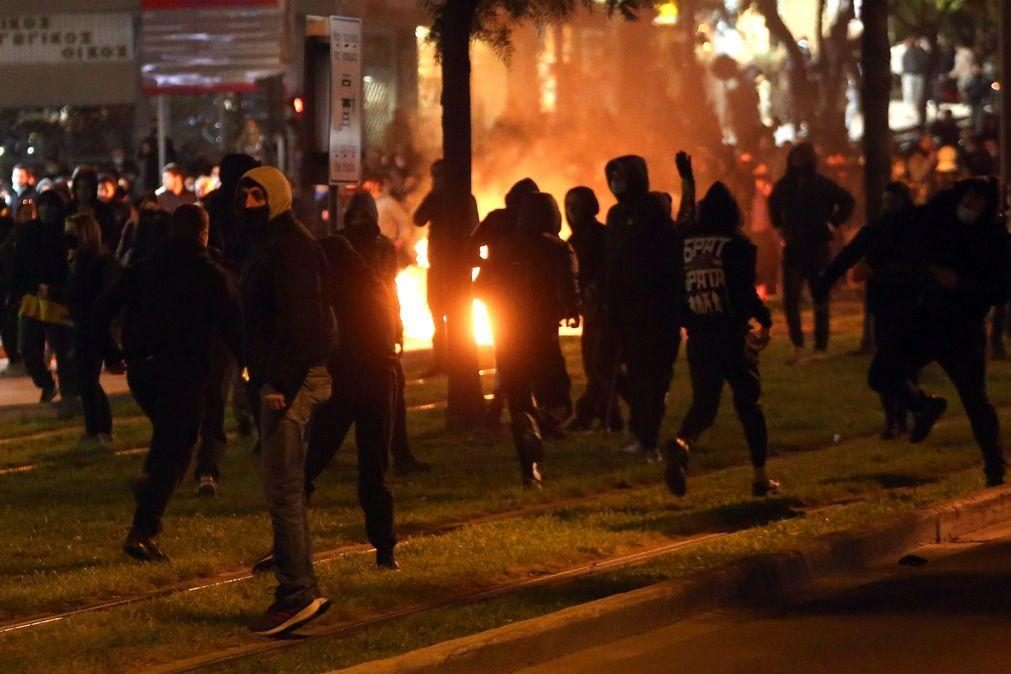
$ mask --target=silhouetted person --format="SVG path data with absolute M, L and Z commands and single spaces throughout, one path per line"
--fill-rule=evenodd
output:
M 761 381 L 758 367 L 759 353 L 768 344 L 772 322 L 770 314 L 755 289 L 757 249 L 742 232 L 742 214 L 736 201 L 723 182 L 716 182 L 695 209 L 696 217 L 684 225 L 682 251 L 686 308 L 685 325 L 688 336 L 687 353 L 691 376 L 693 399 L 675 440 L 665 446 L 665 480 L 672 493 L 682 497 L 686 491 L 685 471 L 690 453 L 700 434 L 714 424 L 725 382 L 732 388 L 734 407 L 743 427 L 754 471 L 753 496 L 765 496 L 778 490 L 779 483 L 766 477 L 765 468 L 768 451 L 767 427 L 760 401 Z M 684 179 L 693 180 L 689 159 L 685 159 Z M 758 332 L 754 331 L 751 320 L 758 324 Z
M 137 199 L 137 213 L 125 226 L 116 252 L 116 256 L 122 265 L 127 266 L 143 260 L 163 239 L 167 238 L 170 226 L 171 216 L 159 208 L 155 193 L 148 193 Z
M 71 181 L 72 200 L 68 210 L 68 216 L 79 213 L 92 215 L 99 223 L 102 235 L 103 251 L 113 254 L 117 249 L 122 232 L 122 228 L 111 205 L 99 200 L 99 176 L 93 166 L 81 165 L 74 171 Z
M 115 370 L 124 360 L 131 393 L 153 425 L 152 436 L 142 475 L 135 490 L 137 504 L 132 525 L 123 547 L 125 553 L 142 561 L 158 561 L 166 558 L 155 539 L 162 530 L 162 517 L 170 499 L 187 470 L 201 424 L 203 392 L 208 379 L 210 338 L 217 334 L 237 354 L 240 348 L 237 293 L 222 268 L 212 261 L 206 249 L 208 223 L 205 211 L 191 204 L 174 213 L 169 237 L 159 244 L 146 259 L 126 269 L 115 284 L 99 298 L 94 314 L 96 332 L 109 342 L 112 322 L 122 311 L 122 347 L 109 346 L 104 358 Z
M 809 143 L 801 143 L 790 152 L 786 176 L 777 182 L 769 198 L 769 212 L 773 225 L 783 238 L 783 305 L 790 336 L 794 349 L 789 362 L 798 362 L 803 355 L 804 337 L 801 325 L 800 307 L 802 287 L 805 283 L 812 289 L 831 260 L 830 244 L 833 236 L 832 230 L 847 221 L 854 209 L 854 199 L 846 190 L 817 172 L 817 159 L 814 147 Z M 827 349 L 829 338 L 829 304 L 827 298 L 814 306 L 815 319 L 814 344 L 816 355 L 823 355 Z
M 493 278 L 482 281 L 485 294 L 494 298 L 501 311 L 497 368 L 508 407 L 513 438 L 519 461 L 524 487 L 538 487 L 542 481 L 541 466 L 544 457 L 541 414 L 534 403 L 533 388 L 536 379 L 551 363 L 559 347 L 558 329 L 560 321 L 567 320 L 578 324 L 579 296 L 575 257 L 568 245 L 557 236 L 561 216 L 554 198 L 550 194 L 536 193 L 524 198 L 514 235 L 505 240 L 497 254 L 497 271 Z
M 623 426 L 617 391 L 618 346 L 613 331 L 607 330 L 604 314 L 604 289 L 607 258 L 607 228 L 596 218 L 600 208 L 598 200 L 590 188 L 581 186 L 569 190 L 565 198 L 565 212 L 572 234 L 568 240 L 578 259 L 579 283 L 582 294 L 582 323 L 581 346 L 583 367 L 587 382 L 584 393 L 575 403 L 575 417 L 567 429 L 575 431 L 591 430 L 596 421 L 606 430 L 621 431 Z
M 670 212 L 670 200 L 650 192 L 646 162 L 642 157 L 630 155 L 611 160 L 604 169 L 609 186 L 618 201 L 609 211 L 607 217 L 607 261 L 604 304 L 609 328 L 616 336 L 624 369 L 623 395 L 629 406 L 628 428 L 636 440 L 620 449 L 651 462 L 659 460 L 657 452 L 659 430 L 665 411 L 665 403 L 680 342 L 682 290 L 679 286 L 681 260 L 678 256 L 678 239 Z
M 926 394 L 915 382 L 915 375 L 927 364 L 937 361 L 955 386 L 972 425 L 973 434 L 982 452 L 987 486 L 996 486 L 1004 483 L 1005 464 L 998 418 L 986 390 L 986 346 L 985 319 L 991 308 L 1007 302 L 1008 236 L 999 207 L 1000 193 L 997 179 L 972 179 L 956 184 L 916 212 L 922 223 L 920 242 L 922 253 L 920 270 L 922 299 L 879 348 L 870 370 L 870 385 L 875 391 L 901 401 L 913 414 L 914 422 L 909 441 L 922 443 L 946 408 L 946 400 Z
M 816 301 L 821 301 L 828 296 L 833 284 L 851 268 L 857 265 L 861 275 L 866 277 L 867 308 L 873 319 L 874 343 L 880 345 L 888 341 L 916 309 L 922 297 L 920 275 L 922 255 L 920 240 L 923 233 L 909 187 L 902 183 L 895 182 L 888 185 L 882 198 L 883 214 L 878 220 L 863 227 L 828 267 L 813 293 Z M 907 432 L 907 411 L 900 400 L 886 392 L 880 397 L 886 421 L 881 439 L 892 439 Z
M 433 376 L 445 372 L 447 347 L 447 336 L 446 317 L 452 297 L 452 278 L 451 267 L 456 257 L 464 253 L 457 250 L 453 205 L 450 201 L 451 196 L 446 187 L 443 160 L 434 161 L 431 167 L 432 186 L 413 214 L 413 222 L 418 227 L 429 226 L 428 244 L 427 300 L 435 329 L 433 337 L 433 365 L 424 376 Z M 477 203 L 471 195 L 465 231 L 472 231 L 478 223 Z
M 243 267 L 240 285 L 241 291 L 244 352 L 251 386 L 260 395 L 260 471 L 274 535 L 275 575 L 278 581 L 274 603 L 248 626 L 251 631 L 267 636 L 281 635 L 320 615 L 330 604 L 321 594 L 313 569 L 305 497 L 306 427 L 318 408 L 331 397 L 332 383 L 326 366 L 336 343 L 336 321 L 322 289 L 327 265 L 323 251 L 307 229 L 293 217 L 291 185 L 278 169 L 264 166 L 250 170 L 240 179 L 238 198 L 243 207 L 242 221 L 252 234 L 253 248 Z
M 74 323 L 74 362 L 85 424 L 85 441 L 108 444 L 112 438 L 112 416 L 108 398 L 100 382 L 108 336 L 96 330 L 93 318 L 95 307 L 101 294 L 112 286 L 119 273 L 119 265 L 111 254 L 103 252 L 99 223 L 90 215 L 78 214 L 67 218 L 65 236 L 70 261 L 68 278 L 62 294 Z

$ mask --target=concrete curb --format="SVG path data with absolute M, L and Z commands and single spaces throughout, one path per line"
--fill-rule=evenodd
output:
M 1011 487 L 1003 487 L 921 510 L 879 525 L 822 537 L 801 549 L 790 553 L 762 555 L 687 579 L 664 582 L 459 639 L 444 642 L 406 654 L 341 670 L 345 674 L 495 674 L 508 672 L 655 629 L 735 600 L 752 599 L 796 589 L 816 578 L 833 573 L 851 570 L 925 544 L 944 542 L 1011 517 Z

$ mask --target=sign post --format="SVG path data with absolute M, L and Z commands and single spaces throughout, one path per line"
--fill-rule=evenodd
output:
M 362 80 L 361 19 L 330 16 L 330 49 L 331 55 L 330 100 L 329 165 L 330 202 L 329 207 L 331 227 L 336 230 L 342 229 L 340 207 L 340 185 L 360 182 L 362 167 Z

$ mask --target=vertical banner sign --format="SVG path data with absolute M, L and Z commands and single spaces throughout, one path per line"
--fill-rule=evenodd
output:
M 329 182 L 333 184 L 358 182 L 361 177 L 362 131 L 362 102 L 361 19 L 330 16 L 331 62 L 329 160 Z

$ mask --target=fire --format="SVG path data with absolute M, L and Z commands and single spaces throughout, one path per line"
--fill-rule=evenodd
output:
M 399 273 L 396 280 L 398 297 L 401 305 L 401 315 L 404 326 L 405 349 L 419 349 L 426 348 L 430 345 L 434 332 L 434 326 L 427 302 L 428 239 L 423 237 L 415 246 L 417 264 L 406 267 Z M 473 304 L 475 341 L 480 345 L 491 345 L 493 341 L 490 320 L 487 309 L 481 301 L 475 299 Z

